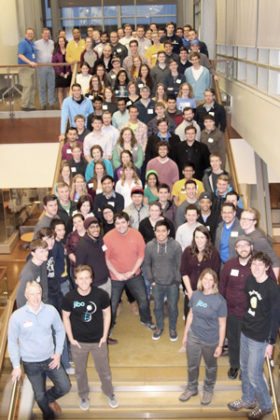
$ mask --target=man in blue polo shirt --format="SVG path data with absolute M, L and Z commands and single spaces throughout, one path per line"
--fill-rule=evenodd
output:
M 21 40 L 18 46 L 18 64 L 27 64 L 30 66 L 24 66 L 19 69 L 20 82 L 23 88 L 22 93 L 22 110 L 26 111 L 30 111 L 35 110 L 34 103 L 35 98 L 36 80 L 35 68 L 37 67 L 36 58 L 35 46 L 33 41 L 34 37 L 34 30 L 31 28 L 27 28 L 25 34 L 25 38 Z

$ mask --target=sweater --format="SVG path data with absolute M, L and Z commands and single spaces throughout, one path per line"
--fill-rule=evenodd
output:
M 60 131 L 63 135 L 66 131 L 67 123 L 69 122 L 71 126 L 76 126 L 74 119 L 76 115 L 80 114 L 84 116 L 86 119 L 86 121 L 89 114 L 94 112 L 93 107 L 91 100 L 87 98 L 82 96 L 82 100 L 78 102 L 73 99 L 74 98 L 70 96 L 65 98 L 62 105 L 61 114 L 61 124 Z
M 19 284 L 17 292 L 16 301 L 18 308 L 23 306 L 26 302 L 25 294 L 25 290 L 27 282 L 32 280 L 36 281 L 41 284 L 42 290 L 42 299 L 45 304 L 48 300 L 48 284 L 47 273 L 46 262 L 42 263 L 42 265 L 38 266 L 33 263 L 32 258 L 30 258 L 26 263 L 23 268 L 20 274 L 19 279 Z
M 157 172 L 159 180 L 160 183 L 164 183 L 168 185 L 171 189 L 173 185 L 179 178 L 179 173 L 177 165 L 172 159 L 169 159 L 163 163 L 160 162 L 159 158 L 156 157 L 148 162 L 146 169 L 146 173 L 150 170 L 154 170 Z
M 194 68 L 190 67 L 186 69 L 185 74 L 184 73 L 187 83 L 189 83 L 192 87 L 194 96 L 197 101 L 203 100 L 204 98 L 204 91 L 209 88 L 211 87 L 211 80 L 210 73 L 208 69 L 204 67 L 203 68 L 202 72 L 199 78 L 196 80 L 193 75 L 193 69 Z
M 146 243 L 147 243 L 156 237 L 155 236 L 154 228 L 151 223 L 149 217 L 147 217 L 140 222 L 139 227 L 139 231 L 143 237 Z M 170 237 L 175 238 L 175 230 L 174 225 L 169 219 L 165 218 L 163 219 L 168 223 L 170 231 Z

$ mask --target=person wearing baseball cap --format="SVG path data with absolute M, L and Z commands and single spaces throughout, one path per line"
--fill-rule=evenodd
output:
M 198 219 L 197 221 L 203 225 L 209 230 L 212 242 L 214 243 L 216 230 L 217 228 L 218 223 L 218 219 L 215 214 L 212 210 L 212 193 L 205 191 L 205 192 L 200 193 L 198 202 L 200 210 L 200 214 Z

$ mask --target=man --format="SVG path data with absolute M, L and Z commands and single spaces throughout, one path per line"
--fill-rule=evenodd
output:
M 58 217 L 57 215 L 58 209 L 57 196 L 53 194 L 49 194 L 45 196 L 44 195 L 43 202 L 44 213 L 43 215 L 38 221 L 34 229 L 34 237 L 32 238 L 36 239 L 37 238 L 37 234 L 40 230 L 42 228 L 46 227 L 50 227 L 51 222 L 54 218 Z
M 221 174 L 217 179 L 217 187 L 212 196 L 213 198 L 213 203 L 212 210 L 218 219 L 220 218 L 221 210 L 222 205 L 226 200 L 227 193 L 231 191 L 232 189 L 231 185 L 230 187 L 230 182 L 229 177 L 228 175 Z
M 174 202 L 176 206 L 180 206 L 185 200 L 186 198 L 186 192 L 185 187 L 186 181 L 190 180 L 194 180 L 196 184 L 197 190 L 197 194 L 200 195 L 204 190 L 202 182 L 195 178 L 194 179 L 195 174 L 195 170 L 193 162 L 189 162 L 184 165 L 182 173 L 183 175 L 183 179 L 178 180 L 173 186 L 172 191 L 172 195 Z
M 129 216 L 124 212 L 115 214 L 115 228 L 109 232 L 104 236 L 104 242 L 106 246 L 106 262 L 109 269 L 112 282 L 112 296 L 111 300 L 112 310 L 112 324 L 115 324 L 117 309 L 122 292 L 125 286 L 126 286 L 138 303 L 141 322 L 148 328 L 154 330 L 155 328 L 151 318 L 150 309 L 146 293 L 144 281 L 140 268 L 144 259 L 145 243 L 141 234 L 137 231 L 129 227 Z
M 162 119 L 164 118 L 167 120 L 168 124 L 168 130 L 172 133 L 174 133 L 176 127 L 172 119 L 167 115 L 166 110 L 165 104 L 162 102 L 156 102 L 155 105 L 155 117 L 149 121 L 148 126 L 148 136 L 154 135 L 158 133 L 157 122 Z
M 194 119 L 194 113 L 193 109 L 189 107 L 185 107 L 183 111 L 183 119 L 182 123 L 178 126 L 177 127 L 175 131 L 175 134 L 179 136 L 181 141 L 185 141 L 185 128 L 189 126 L 192 126 L 196 128 L 196 135 L 195 140 L 200 141 L 201 133 L 201 132 L 200 128 L 198 124 Z
M 236 211 L 234 205 L 226 202 L 222 204 L 221 210 L 221 214 L 222 220 L 219 224 L 216 231 L 215 242 L 215 246 L 219 253 L 222 263 L 224 264 L 231 258 L 235 257 L 235 243 L 239 236 L 244 234 L 244 232 L 240 225 L 239 221 L 236 216 Z
M 147 144 L 147 125 L 143 122 L 138 119 L 139 115 L 139 111 L 137 106 L 135 105 L 131 105 L 133 106 L 130 106 L 128 111 L 129 117 L 128 121 L 124 125 L 124 126 L 120 128 L 128 127 L 131 128 L 134 133 L 136 139 L 138 144 L 142 147 L 143 151 L 145 152 Z
M 192 86 L 194 97 L 197 101 L 202 101 L 204 97 L 205 90 L 210 88 L 211 84 L 211 78 L 209 70 L 205 67 L 200 64 L 200 53 L 191 53 L 189 59 L 192 65 L 192 66 L 186 69 L 184 74 L 187 82 Z
M 173 159 L 177 145 L 180 144 L 180 139 L 176 134 L 172 134 L 169 130 L 168 121 L 164 118 L 157 120 L 157 133 L 150 136 L 149 135 L 146 151 L 145 157 L 145 161 L 148 162 L 154 158 L 158 155 L 158 147 L 159 143 L 163 143 L 167 144 L 169 149 L 168 152 L 169 156 Z
M 176 96 L 174 95 L 168 95 L 167 103 L 167 107 L 166 112 L 167 116 L 171 118 L 176 126 L 178 126 L 183 120 L 183 116 L 182 112 L 177 109 L 176 100 Z
M 66 228 L 66 232 L 68 233 L 72 231 L 72 217 L 73 213 L 76 209 L 76 203 L 70 199 L 70 191 L 69 187 L 66 183 L 62 182 L 61 182 L 57 184 L 58 207 L 58 211 L 57 214 L 60 219 L 64 222 Z
M 177 64 L 179 61 L 179 55 L 174 52 L 173 51 L 173 46 L 171 42 L 172 41 L 165 41 L 164 44 L 164 51 L 166 55 L 166 62 L 169 68 L 169 63 L 170 65 L 171 61 L 175 61 Z
M 85 116 L 77 114 L 74 118 L 75 125 L 77 129 L 78 142 L 79 141 L 83 143 L 85 136 L 90 132 L 86 127 L 85 121 L 86 123 Z
M 64 99 L 62 106 L 61 115 L 60 138 L 61 142 L 65 137 L 65 133 L 68 121 L 69 121 L 70 125 L 76 127 L 75 120 L 75 116 L 79 114 L 83 114 L 87 122 L 89 114 L 93 113 L 93 108 L 91 100 L 87 98 L 82 95 L 81 86 L 75 82 L 72 86 L 72 95 Z
M 264 378 L 263 371 L 264 358 L 267 357 L 271 358 L 275 341 L 279 326 L 277 321 L 279 320 L 279 289 L 276 282 L 268 275 L 268 270 L 271 262 L 266 254 L 259 252 L 253 256 L 251 264 L 251 274 L 246 283 L 245 289 L 248 303 L 247 310 L 243 318 L 241 329 L 240 354 L 240 364 L 242 375 L 242 398 L 228 404 L 228 408 L 233 411 L 237 411 L 241 409 L 252 409 L 246 416 L 250 419 L 261 419 L 267 414 L 271 413 L 273 409 L 270 395 L 268 389 L 267 383 Z
M 120 130 L 128 121 L 129 119 L 129 112 L 126 106 L 126 102 L 125 98 L 119 98 L 118 97 L 117 102 L 118 111 L 114 112 L 113 116 L 112 117 L 112 125 L 116 128 Z
M 205 226 L 208 230 L 209 230 L 212 242 L 213 244 L 215 241 L 215 237 L 216 231 L 218 224 L 218 219 L 212 210 L 212 194 L 211 194 L 207 192 L 202 192 L 199 197 L 199 203 L 200 215 L 198 219 L 198 222 Z
M 147 217 L 149 217 L 149 208 L 148 206 L 144 204 L 144 191 L 142 188 L 136 187 L 132 189 L 131 194 L 132 203 L 127 207 L 123 210 L 129 215 L 129 223 L 131 227 L 138 230 L 140 222 Z
M 156 65 L 157 59 L 157 55 L 159 51 L 163 51 L 164 47 L 164 46 L 160 41 L 160 39 L 157 31 L 153 31 L 152 34 L 152 45 L 146 50 L 145 55 L 146 60 L 147 58 L 148 65 L 152 68 Z
M 159 51 L 157 54 L 157 61 L 156 65 L 152 68 L 151 72 L 151 76 L 153 81 L 154 91 L 158 83 L 164 83 L 169 74 L 169 69 L 167 63 L 166 57 L 166 53 L 163 51 Z
M 196 110 L 196 115 L 197 121 L 202 130 L 204 127 L 204 117 L 208 114 L 215 118 L 215 126 L 223 132 L 225 131 L 227 125 L 225 109 L 223 105 L 218 104 L 215 100 L 214 92 L 210 89 L 206 89 L 204 92 L 204 103 L 198 106 Z
M 194 164 L 196 177 L 201 181 L 205 170 L 205 169 L 209 167 L 209 150 L 207 146 L 195 140 L 197 133 L 196 127 L 191 126 L 187 126 L 185 129 L 185 141 L 183 141 L 176 147 L 175 152 L 174 159 L 178 165 L 180 173 L 182 171 L 184 166 L 187 162 L 191 162 Z
M 60 359 L 65 338 L 65 334 L 62 322 L 58 313 L 52 305 L 47 305 L 42 302 L 42 290 L 39 284 L 35 281 L 27 281 L 25 289 L 25 294 L 26 304 L 11 315 L 8 332 L 8 349 L 10 358 L 13 366 L 12 377 L 13 382 L 19 380 L 22 374 L 20 364 L 21 359 L 22 361 L 24 370 L 31 383 L 36 401 L 43 414 L 43 418 L 47 420 L 55 419 L 61 413 L 61 409 L 56 400 L 70 391 L 71 385 L 68 377 L 60 363 Z M 53 382 L 53 386 L 46 388 L 46 380 L 47 376 Z
M 39 66 L 37 70 L 37 74 L 39 85 L 39 91 L 40 103 L 43 110 L 47 109 L 48 104 L 52 110 L 55 103 L 55 75 L 54 68 L 49 66 Z M 37 63 L 42 63 L 44 64 L 52 62 L 52 58 L 54 47 L 54 42 L 50 38 L 50 30 L 47 28 L 43 28 L 42 33 L 42 39 L 35 41 L 35 47 L 37 59 Z
M 130 75 L 133 64 L 133 59 L 136 57 L 140 57 L 142 62 L 142 63 L 146 63 L 146 61 L 144 57 L 145 56 L 141 57 L 138 49 L 139 45 L 137 40 L 136 39 L 132 39 L 129 43 L 129 51 L 128 56 L 124 59 L 122 64 L 127 73 Z
M 170 199 L 171 197 L 171 190 L 168 184 L 161 183 L 158 187 L 158 201 L 161 206 L 162 211 L 162 215 L 163 217 L 169 219 L 174 225 L 175 217 L 175 207 L 172 200 Z
M 119 42 L 127 48 L 129 47 L 130 41 L 134 40 L 133 36 L 132 35 L 132 26 L 128 23 L 124 25 L 124 37 L 120 38 Z
M 174 53 L 179 54 L 180 48 L 183 44 L 182 43 L 182 39 L 175 34 L 175 24 L 172 22 L 170 22 L 166 24 L 166 35 L 162 37 L 160 41 L 163 43 L 167 42 L 165 41 L 170 41 L 173 48 Z
M 136 39 L 138 42 L 138 52 L 140 56 L 144 58 L 145 54 L 147 50 L 151 45 L 151 41 L 147 38 L 145 36 L 145 29 L 143 25 L 138 25 L 136 31 Z
M 185 83 L 185 79 L 184 74 L 180 74 L 178 70 L 178 61 L 175 60 L 171 58 L 169 61 L 169 67 L 170 73 L 168 77 L 167 77 L 165 81 L 165 85 L 167 86 L 167 92 L 175 94 L 177 96 L 179 93 L 180 86 L 184 83 Z
M 111 33 L 110 31 L 110 43 L 112 47 L 112 51 L 113 57 L 119 57 L 121 61 L 122 64 L 126 56 L 127 58 L 128 52 L 127 47 L 124 45 L 118 40 L 118 36 L 116 31 L 112 31 Z
M 155 170 L 158 174 L 159 182 L 166 184 L 171 188 L 175 182 L 179 180 L 179 173 L 177 165 L 173 160 L 168 157 L 169 152 L 170 148 L 169 143 L 165 141 L 159 141 L 157 145 L 158 156 L 148 161 L 146 169 L 146 173 L 151 170 Z
M 90 352 L 94 360 L 95 367 L 100 378 L 102 390 L 108 399 L 108 403 L 111 408 L 118 408 L 118 402 L 114 394 L 108 356 L 107 339 L 111 321 L 111 317 L 110 300 L 108 295 L 105 291 L 92 286 L 93 278 L 91 268 L 86 265 L 79 265 L 75 270 L 74 275 L 77 288 L 69 293 L 64 298 L 62 307 L 63 311 L 63 320 L 66 332 L 71 345 L 71 351 L 76 370 L 76 376 L 78 392 L 80 399 L 80 409 L 85 411 L 90 409 L 89 392 L 89 387 L 87 373 L 87 361 Z
M 253 252 L 253 246 L 250 238 L 241 235 L 235 242 L 235 249 L 237 256 L 227 261 L 223 267 L 221 272 L 219 288 L 221 293 L 227 301 L 228 312 L 227 323 L 227 332 L 229 359 L 230 367 L 228 371 L 228 375 L 229 379 L 236 379 L 240 368 L 240 338 L 242 322 L 242 319 L 246 312 L 248 305 L 247 296 L 245 291 L 247 279 L 251 273 L 251 260 Z
M 211 75 L 215 80 L 219 80 L 217 76 L 214 68 L 210 62 L 208 57 L 200 51 L 199 46 L 199 41 L 197 40 L 192 40 L 190 43 L 190 53 L 196 52 L 200 54 L 200 64 L 208 69 Z
M 62 160 L 65 160 L 70 161 L 72 157 L 72 148 L 75 144 L 76 145 L 82 146 L 82 143 L 78 141 L 77 140 L 77 131 L 76 127 L 69 127 L 65 133 L 66 139 L 65 143 L 62 148 L 61 153 Z
M 184 24 L 183 31 L 183 39 L 182 37 L 183 46 L 187 49 L 189 49 L 190 45 L 189 35 L 189 31 L 192 29 L 191 25 L 187 24 L 185 26 Z
M 151 92 L 149 86 L 145 86 L 140 89 L 140 98 L 135 104 L 135 105 L 138 110 L 139 114 L 139 120 L 145 124 L 147 125 L 154 117 L 155 111 L 155 102 L 151 97 Z
M 198 201 L 197 186 L 195 181 L 193 180 L 189 180 L 185 182 L 185 193 L 186 191 L 185 201 L 177 208 L 176 213 L 176 226 L 178 227 L 184 223 L 185 223 L 185 213 L 186 209 L 190 204 L 195 205 L 198 207 Z
M 190 204 L 186 207 L 185 212 L 185 223 L 184 223 L 177 228 L 175 238 L 177 242 L 181 245 L 182 251 L 184 251 L 186 247 L 190 246 L 192 243 L 193 238 L 193 234 L 196 228 L 201 225 L 198 221 L 198 220 L 200 213 L 196 205 L 192 204 Z
M 71 151 L 72 157 L 70 161 L 69 162 L 71 169 L 71 170 L 72 175 L 75 175 L 79 174 L 85 176 L 86 169 L 87 167 L 87 163 L 83 156 L 82 155 L 82 148 L 79 144 L 75 142 L 76 143 L 71 146 Z
M 258 252 L 261 251 L 265 252 L 268 255 L 272 262 L 272 267 L 275 276 L 277 280 L 279 276 L 280 267 L 280 263 L 279 258 L 274 251 L 268 239 L 261 230 L 257 227 L 258 223 L 258 212 L 252 208 L 248 208 L 241 213 L 240 224 L 245 233 L 251 240 L 253 244 L 254 250 Z
M 119 130 L 115 127 L 112 124 L 112 115 L 110 111 L 107 110 L 103 112 L 102 119 L 103 124 L 102 127 L 102 131 L 109 140 L 112 145 L 112 147 L 115 147 L 120 135 L 120 130 Z
M 19 283 L 16 300 L 17 306 L 19 308 L 25 305 L 26 301 L 26 297 L 25 292 L 27 283 L 30 281 L 35 281 L 41 285 L 41 293 L 43 301 L 47 304 L 48 298 L 48 284 L 46 263 L 48 259 L 48 246 L 46 242 L 41 240 L 33 240 L 30 246 L 31 258 L 28 259 L 23 268 L 19 276 Z
M 228 175 L 228 173 L 223 169 L 222 164 L 222 160 L 219 154 L 211 154 L 210 157 L 210 168 L 206 169 L 202 180 L 205 190 L 210 193 L 214 193 L 216 191 L 217 187 L 217 182 L 220 175 Z
M 178 66 L 178 70 L 180 74 L 184 74 L 186 69 L 192 65 L 189 60 L 188 57 L 188 49 L 184 46 L 180 48 Z
M 92 160 L 90 152 L 93 145 L 98 145 L 102 148 L 105 159 L 111 159 L 113 146 L 112 142 L 112 138 L 106 135 L 102 130 L 102 118 L 98 116 L 94 116 L 92 119 L 92 132 L 87 135 L 84 140 L 83 146 L 83 150 L 84 156 L 88 163 Z
M 195 40 L 198 41 L 199 45 L 199 51 L 204 54 L 208 57 L 209 56 L 208 51 L 206 44 L 202 41 L 198 39 L 198 34 L 196 30 L 192 28 L 189 29 L 188 35 L 190 43 Z
M 94 202 L 94 208 L 93 210 L 96 217 L 100 220 L 102 220 L 102 210 L 105 205 L 111 205 L 114 209 L 116 213 L 121 212 L 124 208 L 124 199 L 122 195 L 114 191 L 114 180 L 110 175 L 106 175 L 101 179 L 102 188 L 103 192 L 96 195 Z
M 34 103 L 35 99 L 36 85 L 36 78 L 35 69 L 37 66 L 35 45 L 33 41 L 34 37 L 34 30 L 31 28 L 27 28 L 25 32 L 25 38 L 21 40 L 18 46 L 18 64 L 28 64 L 29 67 L 25 66 L 20 68 L 19 71 L 20 84 L 22 85 L 21 108 L 24 111 L 31 111 L 35 110 Z
M 153 332 L 152 340 L 159 340 L 164 330 L 164 304 L 166 299 L 168 307 L 169 329 L 169 337 L 172 342 L 177 341 L 178 338 L 176 324 L 177 326 L 178 312 L 179 286 L 181 282 L 180 264 L 182 252 L 179 245 L 174 239 L 169 237 L 170 231 L 167 221 L 161 220 L 156 223 L 155 228 L 155 238 L 147 244 L 145 252 L 144 267 L 145 273 L 152 286 L 154 301 L 154 310 L 157 329 Z
M 226 200 L 224 201 L 234 204 L 234 205 L 236 209 L 236 215 L 239 220 L 240 220 L 243 209 L 242 208 L 238 206 L 239 201 L 240 203 L 240 198 L 238 193 L 236 191 L 232 190 L 226 194 Z
M 67 63 L 72 64 L 79 62 L 80 60 L 81 55 L 85 48 L 85 40 L 81 38 L 80 28 L 73 28 L 72 32 L 73 38 L 72 40 L 68 42 L 66 49 L 66 59 Z

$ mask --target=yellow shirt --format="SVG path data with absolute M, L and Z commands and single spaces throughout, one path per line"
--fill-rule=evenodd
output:
M 85 48 L 85 41 L 84 39 L 80 39 L 78 42 L 78 43 L 73 40 L 69 41 L 66 48 L 66 60 L 68 63 L 72 63 L 76 61 L 80 61 L 80 59 L 81 55 Z
M 145 57 L 152 68 L 153 67 L 154 67 L 156 63 L 157 59 L 157 53 L 160 51 L 164 51 L 164 45 L 162 44 L 158 44 L 160 45 L 153 45 L 151 46 L 146 50 Z
M 177 205 L 178 206 L 183 203 L 186 199 L 185 185 L 186 179 L 183 179 L 176 181 L 172 189 L 172 196 L 176 197 L 179 201 L 179 203 L 176 203 Z M 197 198 L 203 191 L 204 193 L 204 187 L 202 182 L 194 178 L 191 179 L 196 182 L 197 186 Z

